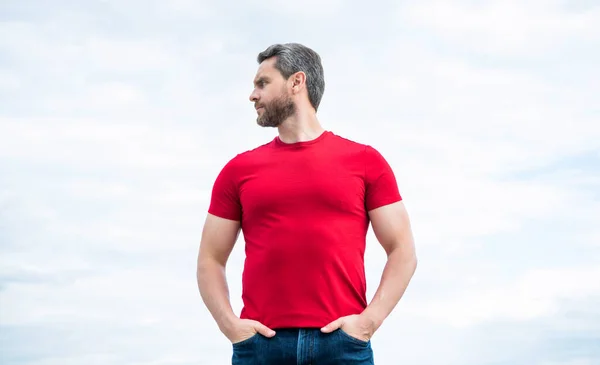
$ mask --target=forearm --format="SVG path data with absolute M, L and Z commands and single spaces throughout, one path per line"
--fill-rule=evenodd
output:
M 397 248 L 388 255 L 388 259 L 383 271 L 380 284 L 372 300 L 362 313 L 373 320 L 375 328 L 379 328 L 401 299 L 416 269 L 417 261 L 414 251 L 407 252 L 402 250 L 401 248 Z
M 213 317 L 221 331 L 225 332 L 232 321 L 237 318 L 233 311 L 230 301 L 228 283 L 227 285 L 225 267 L 216 261 L 209 259 L 199 260 L 197 272 L 197 277 L 200 294 L 207 308 Z

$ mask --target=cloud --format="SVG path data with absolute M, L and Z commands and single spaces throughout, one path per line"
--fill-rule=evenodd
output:
M 401 19 L 416 27 L 434 31 L 435 35 L 460 46 L 467 45 L 482 52 L 512 56 L 528 55 L 534 52 L 538 53 L 566 46 L 572 40 L 595 42 L 600 38 L 600 33 L 596 21 L 600 8 L 592 7 L 581 9 L 570 9 L 560 1 L 543 2 L 539 1 L 495 1 L 483 3 L 460 1 L 443 2 L 439 1 L 405 2 L 398 10 Z
M 418 303 L 410 312 L 416 315 L 426 316 L 458 327 L 477 325 L 490 321 L 526 321 L 541 318 L 551 318 L 559 314 L 563 301 L 580 301 L 598 295 L 600 291 L 600 285 L 596 280 L 590 280 L 600 276 L 600 270 L 596 266 L 576 269 L 535 269 L 524 274 L 514 283 L 505 287 L 497 287 L 487 288 L 486 282 L 482 280 L 477 280 L 474 285 L 469 286 L 463 291 L 442 300 L 425 304 Z
M 327 88 L 319 116 L 325 127 L 343 136 L 377 147 L 393 166 L 413 222 L 420 265 L 409 291 L 373 341 L 378 364 L 454 364 L 592 364 L 600 357 L 593 345 L 600 325 L 597 309 L 600 250 L 598 178 L 600 131 L 594 106 L 599 92 L 595 62 L 598 56 L 589 46 L 598 39 L 597 7 L 552 2 L 497 2 L 478 4 L 466 1 L 363 5 L 329 2 L 298 7 L 266 3 L 251 7 L 212 2 L 181 1 L 157 3 L 104 1 L 65 5 L 9 6 L 0 29 L 7 37 L 0 39 L 0 93 L 6 102 L 0 112 L 0 348 L 8 365 L 99 364 L 229 364 L 231 348 L 200 301 L 195 281 L 195 258 L 212 184 L 220 168 L 236 154 L 273 139 L 275 131 L 257 128 L 248 96 L 256 67 L 255 55 L 273 41 L 304 41 L 320 53 L 325 64 Z M 240 278 L 244 257 L 244 241 L 239 239 L 228 266 L 232 304 L 237 313 L 242 307 Z M 366 259 L 369 297 L 375 292 L 386 256 L 370 231 Z M 337 37 L 324 31 L 338 28 Z

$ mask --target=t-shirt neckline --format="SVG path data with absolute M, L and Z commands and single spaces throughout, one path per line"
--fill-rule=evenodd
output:
M 331 132 L 327 130 L 323 132 L 317 137 L 311 140 L 307 141 L 302 141 L 291 143 L 286 143 L 281 140 L 279 136 L 274 137 L 274 142 L 277 147 L 290 148 L 295 148 L 308 146 L 313 145 L 321 141 L 331 134 Z

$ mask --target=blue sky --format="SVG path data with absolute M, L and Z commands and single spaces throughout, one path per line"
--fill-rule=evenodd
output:
M 600 7 L 594 1 L 382 1 L 375 3 L 310 0 L 300 5 L 272 0 L 255 3 L 180 0 L 159 2 L 105 0 L 70 2 L 19 1 L 0 5 L 0 268 L 0 363 L 8 365 L 146 365 L 229 364 L 231 349 L 200 300 L 195 279 L 195 259 L 212 183 L 223 164 L 236 154 L 274 138 L 276 131 L 256 127 L 254 109 L 248 100 L 256 67 L 256 54 L 274 42 L 302 42 L 322 54 L 327 89 L 318 115 L 324 127 L 342 136 L 375 146 L 391 163 L 412 219 L 420 266 L 404 298 L 373 339 L 377 364 L 504 365 L 590 365 L 600 363 L 600 116 L 597 99 L 600 92 Z M 366 259 L 370 298 L 378 283 L 386 257 L 370 231 Z M 228 268 L 233 305 L 239 314 L 244 243 L 240 238 Z

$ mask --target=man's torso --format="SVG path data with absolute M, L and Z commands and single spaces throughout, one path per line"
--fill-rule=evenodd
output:
M 368 147 L 326 132 L 315 140 L 287 145 L 276 139 L 268 144 L 239 155 L 228 164 L 217 181 L 210 210 L 214 214 L 240 220 L 245 242 L 246 257 L 242 281 L 244 306 L 240 317 L 257 320 L 271 328 L 318 328 L 342 316 L 361 313 L 366 305 L 366 282 L 364 270 L 364 255 L 366 234 L 369 226 L 367 208 L 401 199 L 390 170 L 381 156 Z

